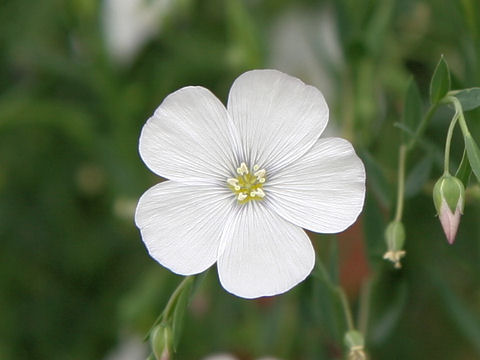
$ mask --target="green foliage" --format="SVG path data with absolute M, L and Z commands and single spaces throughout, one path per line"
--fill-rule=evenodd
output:
M 464 150 L 464 151 L 461 162 L 459 166 L 455 175 L 455 177 L 456 177 L 461 180 L 465 187 L 465 188 L 468 186 L 472 170 L 467 154 L 466 150 Z
M 430 178 L 431 173 L 433 165 L 433 159 L 431 154 L 427 153 L 422 159 L 412 166 L 407 176 L 405 186 L 405 197 L 409 198 L 419 194 L 427 182 Z
M 478 181 L 480 181 L 480 150 L 478 146 L 475 141 L 470 134 L 466 134 L 464 137 L 465 143 L 465 147 L 470 165 Z
M 449 68 L 443 56 L 442 55 L 436 67 L 431 80 L 430 85 L 430 101 L 432 105 L 438 104 L 447 93 L 450 89 L 451 84 Z
M 311 237 L 325 268 L 316 268 L 310 278 L 288 293 L 275 298 L 247 301 L 233 297 L 221 288 L 214 270 L 180 296 L 171 318 L 178 359 L 200 359 L 212 353 L 231 352 L 241 360 L 270 355 L 285 359 L 343 359 L 346 323 L 337 285 L 344 286 L 356 317 L 369 320 L 358 323 L 371 359 L 475 359 L 480 355 L 478 294 L 480 263 L 478 182 L 469 184 L 462 223 L 454 246 L 446 245 L 430 199 L 434 182 L 441 174 L 441 156 L 451 109 L 439 103 L 449 92 L 462 104 L 471 135 L 452 139 L 452 164 L 458 164 L 464 147 L 465 151 L 456 176 L 467 186 L 471 170 L 480 179 L 478 108 L 480 104 L 480 10 L 476 0 L 337 1 L 291 0 L 242 1 L 236 0 L 171 1 L 176 4 L 155 17 L 153 34 L 126 63 L 118 60 L 109 50 L 104 20 L 105 2 L 89 0 L 61 1 L 6 0 L 0 3 L 0 245 L 0 359 L 103 359 L 128 338 L 143 338 L 181 280 L 149 258 L 133 223 L 133 213 L 138 196 L 160 179 L 149 172 L 138 157 L 138 139 L 142 125 L 167 94 L 185 85 L 204 85 L 225 102 L 232 80 L 246 69 L 276 67 L 318 87 L 325 94 L 330 108 L 332 136 L 349 137 L 366 166 L 368 188 L 363 216 L 345 235 Z M 419 145 L 408 155 L 404 217 L 406 257 L 402 269 L 397 271 L 381 259 L 385 251 L 384 232 L 394 204 L 399 129 L 391 125 L 401 120 L 402 143 Z M 421 127 L 428 99 L 436 109 L 425 127 Z M 361 285 L 371 275 L 371 287 Z M 294 51 L 299 43 L 304 51 Z
M 413 77 L 410 81 L 406 91 L 404 109 L 402 121 L 406 128 L 413 132 L 419 126 L 422 119 L 423 109 L 422 102 L 419 90 L 417 85 Z M 410 141 L 411 137 L 407 131 L 403 131 L 403 142 L 406 143 Z
M 480 106 L 480 88 L 471 88 L 467 89 L 461 90 L 455 92 L 454 95 L 460 102 L 464 111 L 467 111 L 472 110 Z

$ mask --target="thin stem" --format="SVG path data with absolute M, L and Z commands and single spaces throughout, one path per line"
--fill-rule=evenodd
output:
M 445 102 L 450 102 L 454 104 L 455 109 L 456 113 L 455 116 L 458 116 L 459 122 L 462 132 L 464 136 L 470 135 L 470 132 L 467 126 L 463 112 L 463 109 L 461 104 L 459 100 L 454 96 L 449 96 L 445 98 Z
M 422 119 L 413 136 L 407 146 L 408 150 L 411 150 L 414 146 L 417 141 L 421 136 L 425 130 L 431 118 L 435 112 L 438 105 L 439 104 L 434 104 L 436 105 L 431 105 L 429 109 L 425 115 Z
M 456 112 L 450 123 L 447 134 L 445 148 L 444 169 L 444 173 L 445 175 L 449 175 L 450 154 L 451 138 L 452 140 L 453 131 L 459 117 L 459 113 L 457 110 Z
M 346 323 L 349 331 L 351 330 L 355 330 L 353 319 L 353 318 L 348 301 L 348 300 L 344 291 L 342 287 L 337 287 L 337 292 L 341 301 L 343 310 L 345 317 Z
M 168 318 L 171 314 L 175 307 L 178 298 L 187 284 L 194 280 L 194 276 L 186 276 L 178 286 L 172 294 L 164 310 L 163 314 L 164 318 Z
M 405 184 L 405 174 L 406 160 L 407 146 L 404 144 L 402 144 L 399 149 L 398 177 L 397 201 L 395 219 L 395 221 L 401 221 L 402 217 L 403 209 L 404 198 Z
M 170 297 L 167 304 L 162 312 L 157 318 L 149 330 L 145 338 L 145 340 L 149 338 L 150 334 L 155 327 L 163 320 L 168 319 L 172 314 L 175 308 L 178 299 L 183 290 L 188 283 L 194 280 L 195 276 L 186 276 L 180 283 Z
M 359 305 L 358 322 L 358 330 L 366 337 L 367 332 L 368 328 L 368 322 L 370 307 L 370 302 L 372 286 L 372 282 L 373 282 L 371 278 L 367 279 L 362 285 L 360 295 Z
M 324 282 L 333 292 L 337 294 L 340 301 L 342 305 L 342 309 L 348 329 L 349 330 L 353 330 L 355 329 L 354 325 L 353 318 L 349 305 L 348 300 L 342 287 L 335 284 L 331 280 L 329 275 L 322 262 L 317 258 L 316 265 L 316 273 L 320 280 Z

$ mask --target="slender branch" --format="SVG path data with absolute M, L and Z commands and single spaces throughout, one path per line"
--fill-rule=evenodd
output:
M 459 115 L 458 116 L 459 122 L 463 135 L 466 136 L 470 134 L 470 132 L 467 126 L 465 118 L 463 113 L 463 109 L 461 104 L 459 100 L 454 96 L 447 96 L 444 101 L 447 102 L 453 103 L 456 112 L 455 116 Z
M 403 212 L 404 197 L 405 185 L 405 172 L 406 162 L 407 146 L 404 144 L 402 144 L 399 149 L 398 177 L 397 201 L 396 208 L 395 221 L 401 221 Z
M 345 316 L 345 320 L 349 331 L 351 330 L 355 330 L 353 319 L 353 318 L 348 301 L 348 300 L 344 291 L 342 287 L 337 287 L 336 289 L 342 304 L 343 310 Z
M 164 310 L 163 314 L 165 318 L 168 318 L 174 310 L 177 301 L 179 296 L 180 295 L 187 284 L 194 280 L 194 276 L 186 276 L 178 286 L 172 294 Z
M 358 320 L 357 325 L 358 323 L 358 330 L 366 337 L 367 332 L 368 328 L 368 321 L 370 308 L 370 304 L 372 285 L 372 278 L 367 279 L 362 285 L 360 295 L 359 305 Z
M 172 314 L 175 308 L 175 306 L 180 295 L 187 284 L 194 280 L 195 276 L 186 276 L 180 283 L 170 297 L 167 304 L 162 312 L 157 318 L 149 330 L 145 338 L 148 339 L 152 331 L 161 321 L 169 318 Z
M 422 119 L 413 136 L 409 143 L 407 145 L 408 150 L 412 150 L 414 146 L 425 130 L 429 123 L 431 118 L 435 112 L 437 108 L 438 104 L 436 104 L 431 106 L 425 115 Z
M 450 151 L 451 141 L 453 133 L 454 128 L 456 124 L 460 114 L 458 110 L 457 110 L 453 118 L 452 119 L 448 129 L 446 140 L 445 148 L 444 161 L 444 174 L 448 175 L 449 174 L 450 156 Z

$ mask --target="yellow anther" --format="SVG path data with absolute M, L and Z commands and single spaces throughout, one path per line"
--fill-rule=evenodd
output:
M 248 196 L 247 194 L 243 193 L 239 193 L 237 199 L 240 201 L 244 201 Z
M 228 180 L 227 178 L 227 183 L 232 186 L 234 186 L 234 187 L 238 185 L 239 181 L 238 179 L 233 178 L 229 178 Z
M 266 173 L 265 169 L 263 169 L 256 171 L 254 174 L 257 178 L 259 180 L 265 177 Z
M 262 200 L 266 195 L 263 189 L 263 185 L 266 181 L 266 172 L 264 169 L 260 169 L 258 165 L 253 166 L 253 171 L 252 173 L 244 161 L 236 170 L 238 175 L 236 178 L 228 178 L 226 181 L 228 186 L 235 195 L 239 203 L 243 204 L 253 200 Z
M 263 190 L 261 189 L 263 188 L 257 188 L 256 191 L 256 196 L 260 196 L 258 197 L 263 198 L 265 197 L 265 194 Z
M 244 175 L 249 173 L 249 171 L 247 166 L 243 161 L 238 169 L 237 167 L 237 173 L 240 175 Z

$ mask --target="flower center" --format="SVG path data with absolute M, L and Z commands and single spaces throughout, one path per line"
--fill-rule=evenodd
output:
M 235 178 L 231 178 L 227 179 L 228 186 L 234 193 L 239 203 L 243 204 L 253 200 L 262 200 L 265 196 L 263 189 L 263 185 L 266 180 L 266 173 L 265 169 L 259 169 L 258 165 L 253 165 L 253 172 L 249 170 L 249 169 L 243 161 L 238 169 L 237 167 L 237 173 L 239 175 Z

